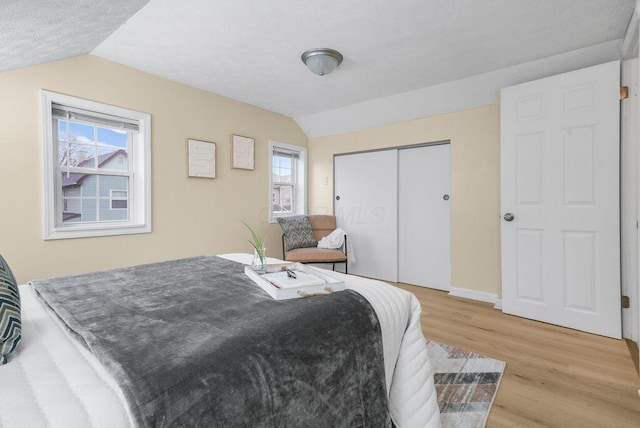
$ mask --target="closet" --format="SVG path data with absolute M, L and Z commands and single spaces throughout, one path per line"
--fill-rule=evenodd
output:
M 371 151 L 334 155 L 334 212 L 337 218 L 338 226 L 346 230 L 353 245 L 356 261 L 349 266 L 350 273 L 367 277 L 396 282 L 401 282 L 445 290 L 450 289 L 450 239 L 450 143 L 441 142 Z

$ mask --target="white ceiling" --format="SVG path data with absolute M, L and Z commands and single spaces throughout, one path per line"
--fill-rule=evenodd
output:
M 114 0 L 104 1 L 60 0 L 53 1 L 39 0 L 1 0 L 0 5 L 0 72 L 6 71 L 88 53 L 123 24 L 129 18 L 150 0 Z
M 147 72 L 299 119 L 322 118 L 323 112 L 338 112 L 349 106 L 420 90 L 570 52 L 592 47 L 599 53 L 607 45 L 607 53 L 589 56 L 589 62 L 618 58 L 620 42 L 633 11 L 635 0 L 309 0 L 194 0 L 179 2 L 169 0 L 133 1 L 61 1 L 11 0 L 0 4 L 0 71 L 88 52 Z M 299 59 L 302 52 L 314 47 L 329 47 L 340 51 L 346 58 L 334 73 L 323 77 L 312 74 Z M 585 56 L 573 55 L 574 59 L 563 67 L 584 66 Z M 141 10 L 119 25 L 140 6 Z

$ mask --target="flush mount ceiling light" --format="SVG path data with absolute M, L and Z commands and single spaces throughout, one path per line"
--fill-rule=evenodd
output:
M 302 60 L 309 69 L 314 73 L 323 76 L 332 72 L 343 61 L 343 57 L 341 53 L 335 50 L 326 48 L 317 48 L 306 51 L 302 55 Z

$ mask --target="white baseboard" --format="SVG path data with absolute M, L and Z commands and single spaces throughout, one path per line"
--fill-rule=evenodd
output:
M 496 294 L 473 290 L 461 288 L 451 287 L 449 294 L 451 296 L 464 298 L 483 302 L 492 303 L 495 305 L 499 302 L 501 308 L 501 300 L 498 299 Z
M 500 299 L 496 299 L 496 301 L 494 305 L 494 309 L 502 310 L 502 300 Z

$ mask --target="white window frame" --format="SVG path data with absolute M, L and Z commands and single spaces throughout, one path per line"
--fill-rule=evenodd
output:
M 286 217 L 306 214 L 307 210 L 307 149 L 306 147 L 270 140 L 269 145 L 269 190 L 268 194 L 269 198 L 268 207 L 270 223 L 275 223 L 278 217 Z M 272 197 L 273 193 L 273 155 L 274 149 L 281 149 L 285 151 L 297 152 L 299 157 L 297 161 L 297 165 L 294 201 L 294 212 L 290 214 L 277 214 L 273 212 L 273 201 Z
M 42 125 L 43 135 L 44 186 L 44 202 L 43 206 L 44 218 L 43 232 L 45 240 L 146 233 L 151 233 L 151 118 L 149 114 L 47 91 L 41 90 Z M 57 138 L 54 138 L 52 107 L 53 103 L 65 106 L 132 120 L 138 123 L 138 130 L 131 140 L 129 162 L 132 175 L 129 192 L 129 220 L 107 221 L 91 223 L 62 223 L 62 191 L 58 175 L 58 155 Z

